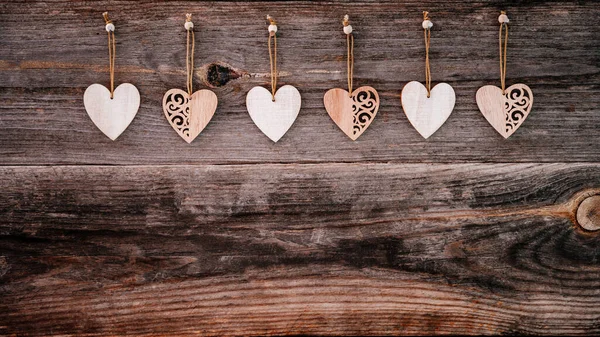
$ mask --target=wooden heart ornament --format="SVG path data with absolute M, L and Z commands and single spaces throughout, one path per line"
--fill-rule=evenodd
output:
M 408 119 L 415 129 L 426 139 L 439 129 L 451 114 L 455 104 L 455 93 L 452 87 L 446 83 L 439 83 L 431 89 L 430 97 L 427 97 L 427 88 L 421 83 L 417 81 L 412 81 L 405 85 L 402 91 L 401 100 L 403 109 Z
M 209 123 L 213 116 L 216 110 L 218 102 L 217 95 L 213 92 L 205 89 L 194 92 L 191 96 L 185 91 L 178 89 L 171 89 L 164 94 L 163 101 L 163 110 L 166 118 L 173 128 L 187 143 L 191 143 Z
M 108 137 L 113 141 L 127 128 L 134 118 L 137 113 L 140 103 L 140 97 L 139 92 L 135 86 L 129 83 L 123 83 L 116 88 L 113 93 L 113 98 L 110 97 L 110 91 L 104 86 L 100 84 L 93 84 L 88 87 L 84 94 L 84 106 L 89 116 L 95 125 Z
M 353 91 L 351 95 L 346 90 L 339 88 L 330 89 L 324 96 L 324 103 L 326 110 L 331 118 L 344 133 L 354 141 L 370 126 L 378 111 L 379 105 L 379 97 L 377 91 L 373 88 L 369 86 L 363 86 Z
M 273 141 L 276 142 L 288 131 L 296 119 L 299 113 L 301 105 L 301 97 L 299 91 L 294 87 L 290 85 L 284 85 L 275 92 L 275 100 L 273 101 L 271 92 L 263 87 L 258 86 L 251 89 L 248 93 L 246 99 L 247 109 L 251 118 L 258 128 Z
M 531 110 L 533 102 L 533 95 L 531 90 L 526 84 L 514 84 L 506 89 L 504 95 L 499 87 L 488 85 L 482 87 L 477 91 L 476 98 L 477 103 L 480 110 L 489 123 L 505 138 L 511 136 L 522 124 Z

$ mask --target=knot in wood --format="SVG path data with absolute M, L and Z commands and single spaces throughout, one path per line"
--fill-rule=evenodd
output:
M 582 201 L 577 209 L 576 216 L 578 224 L 584 229 L 588 231 L 596 231 L 600 230 L 600 195 L 594 195 L 587 198 Z
M 212 63 L 207 66 L 206 71 L 206 76 L 205 83 L 211 87 L 221 87 L 225 85 L 230 81 L 238 78 L 242 75 L 230 66 L 226 64 L 216 63 Z

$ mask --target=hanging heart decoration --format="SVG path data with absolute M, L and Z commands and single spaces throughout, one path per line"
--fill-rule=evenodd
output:
M 482 87 L 477 91 L 476 98 L 477 103 L 480 110 L 488 122 L 505 138 L 511 136 L 523 123 L 530 113 L 533 103 L 533 94 L 530 88 L 524 84 L 514 84 L 506 89 L 504 95 L 500 87 L 488 85 Z
M 434 133 L 441 127 L 451 114 L 455 104 L 455 93 L 452 87 L 446 83 L 439 83 L 431 89 L 430 97 L 427 97 L 427 88 L 421 83 L 417 81 L 412 81 L 405 85 L 402 91 L 401 100 L 403 109 L 408 119 L 415 129 L 426 139 Z
M 205 89 L 194 92 L 191 96 L 185 91 L 178 89 L 171 89 L 164 95 L 163 102 L 163 111 L 169 123 L 173 128 L 187 143 L 191 143 L 209 123 L 213 116 L 216 110 L 218 102 L 217 95 L 213 92 Z
M 186 51 L 186 78 L 187 92 L 179 89 L 171 89 L 167 91 L 163 97 L 163 109 L 166 119 L 173 128 L 187 143 L 191 143 L 209 123 L 213 116 L 216 110 L 218 102 L 216 94 L 209 90 L 204 89 L 193 92 L 194 60 L 195 37 L 194 36 L 194 25 L 192 21 L 192 14 L 188 13 L 184 25 L 187 32 Z
M 294 87 L 290 85 L 284 85 L 276 91 L 274 100 L 271 92 L 265 88 L 258 86 L 253 88 L 248 92 L 246 100 L 247 109 L 251 118 L 258 128 L 273 141 L 276 142 L 288 131 L 296 119 L 299 113 L 301 105 L 301 97 L 299 91 Z
M 129 83 L 123 83 L 114 90 L 112 99 L 109 89 L 100 84 L 93 84 L 88 87 L 84 94 L 84 105 L 87 113 L 95 125 L 108 137 L 113 141 L 117 138 L 125 131 L 136 115 L 140 104 L 140 96 L 139 92 L 135 86 Z
M 354 141 L 370 126 L 378 111 L 379 107 L 379 97 L 377 91 L 373 88 L 369 86 L 363 86 L 353 91 L 351 95 L 346 90 L 339 88 L 330 89 L 324 96 L 324 103 L 326 110 L 331 118 L 344 133 Z
M 124 83 L 114 88 L 114 76 L 116 52 L 115 30 L 115 26 L 108 16 L 108 12 L 104 12 L 105 29 L 107 33 L 109 52 L 109 62 L 110 90 L 101 84 L 92 84 L 85 90 L 83 99 L 85 110 L 92 121 L 103 133 L 113 141 L 121 135 L 133 120 L 137 113 L 140 103 L 140 96 L 139 92 L 135 86 L 129 83 Z
M 500 24 L 499 38 L 500 64 L 500 76 L 501 88 L 490 85 L 483 86 L 476 92 L 476 100 L 479 108 L 486 119 L 494 128 L 499 133 L 506 139 L 512 135 L 523 123 L 528 116 L 532 108 L 533 102 L 533 94 L 530 88 L 524 84 L 514 84 L 506 89 L 506 74 L 508 39 L 508 25 L 510 21 L 505 11 L 502 11 L 497 20 Z

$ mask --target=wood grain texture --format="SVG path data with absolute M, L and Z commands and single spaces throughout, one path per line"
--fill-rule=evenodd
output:
M 596 1 L 237 1 L 0 1 L 0 306 L 0 336 L 135 336 L 490 334 L 600 335 L 600 201 L 600 48 L 600 8 Z M 266 13 L 278 18 L 280 85 L 294 85 L 302 94 L 302 111 L 282 143 L 274 144 L 257 129 L 245 108 L 245 96 L 252 87 L 270 84 L 265 22 Z M 134 83 L 143 97 L 139 112 L 125 133 L 114 143 L 98 132 L 83 108 L 83 92 L 91 83 L 109 84 L 106 34 L 101 13 L 108 10 L 117 28 L 116 83 Z M 527 83 L 535 93 L 535 108 L 519 131 L 504 141 L 476 108 L 475 93 L 483 85 L 498 85 L 498 11 L 507 10 L 511 20 L 507 83 Z M 220 101 L 213 120 L 189 146 L 183 143 L 162 115 L 162 97 L 167 89 L 181 86 L 185 73 L 185 35 L 181 17 L 193 13 L 197 39 L 195 88 L 211 88 Z M 402 113 L 400 91 L 409 80 L 423 81 L 422 10 L 428 10 L 435 22 L 431 53 L 434 83 L 447 82 L 456 90 L 456 104 L 451 118 L 428 140 L 422 139 Z M 376 87 L 382 101 L 375 121 L 357 142 L 349 141 L 325 112 L 322 99 L 327 89 L 346 86 L 346 44 L 339 20 L 345 13 L 351 15 L 355 38 L 355 86 L 370 85 Z
M 212 164 L 270 162 L 496 162 L 596 162 L 600 160 L 600 84 L 600 25 L 594 24 L 600 11 L 596 1 L 530 1 L 412 1 L 306 2 L 180 2 L 124 1 L 114 2 L 2 1 L 0 40 L 4 48 L 0 48 L 0 102 L 0 163 L 12 165 L 35 164 Z M 161 101 L 166 90 L 180 86 L 185 74 L 185 33 L 181 26 L 181 16 L 188 12 L 198 13 L 196 63 L 196 88 L 212 85 L 220 103 L 214 118 L 202 134 L 202 139 L 180 153 L 181 142 L 162 117 Z M 270 84 L 265 22 L 267 12 L 279 20 L 278 55 L 281 85 L 290 84 L 299 89 L 303 100 L 302 112 L 283 144 L 274 144 L 257 131 L 245 109 L 245 95 L 253 86 Z M 81 99 L 84 89 L 96 81 L 108 85 L 108 61 L 102 12 L 108 10 L 117 27 L 116 83 L 135 82 L 143 99 L 138 116 L 115 145 L 98 133 L 87 117 Z M 511 19 L 507 83 L 527 83 L 536 94 L 535 112 L 508 142 L 498 137 L 477 108 L 474 94 L 482 85 L 499 85 L 498 56 L 498 12 L 507 9 Z M 355 39 L 355 86 L 370 85 L 377 89 L 382 100 L 376 123 L 369 128 L 374 137 L 362 137 L 359 142 L 349 142 L 323 110 L 323 96 L 330 88 L 346 86 L 346 44 L 339 19 L 348 13 L 352 17 Z M 399 98 L 402 87 L 411 80 L 424 81 L 423 68 L 424 49 L 421 24 L 424 7 L 438 23 L 432 28 L 431 69 L 435 81 L 449 83 L 456 91 L 456 106 L 451 119 L 429 140 L 421 139 L 403 114 Z
M 599 334 L 600 237 L 575 228 L 572 221 L 579 195 L 600 185 L 600 164 L 436 164 L 365 164 L 299 165 L 275 165 L 136 167 L 5 167 L 0 172 L 3 188 L 0 192 L 2 297 L 0 334 L 122 335 L 127 334 L 151 335 L 374 334 L 479 333 Z

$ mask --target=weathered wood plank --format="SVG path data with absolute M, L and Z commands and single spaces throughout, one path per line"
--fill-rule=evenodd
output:
M 57 1 L 0 1 L 0 202 L 0 335 L 118 335 L 415 334 L 600 334 L 600 234 L 576 226 L 576 217 L 587 217 L 589 228 L 597 228 L 597 201 L 578 208 L 585 196 L 600 193 L 600 66 L 600 9 L 595 1 L 368 1 L 354 2 L 310 1 L 247 2 Z M 279 19 L 281 83 L 299 87 L 304 105 L 294 126 L 278 144 L 272 144 L 251 122 L 244 105 L 245 94 L 253 85 L 268 85 L 265 14 Z M 108 9 L 117 26 L 117 83 L 133 82 L 142 93 L 142 108 L 130 128 L 114 144 L 96 130 L 83 111 L 82 92 L 93 82 L 108 83 L 106 40 L 100 13 Z M 192 11 L 198 35 L 196 87 L 212 86 L 221 101 L 214 120 L 191 146 L 183 143 L 163 118 L 160 103 L 165 90 L 185 84 L 183 15 Z M 477 111 L 474 96 L 479 86 L 497 83 L 497 13 L 506 8 L 511 18 L 508 83 L 525 82 L 535 91 L 534 110 L 522 128 L 505 142 Z M 333 125 L 321 104 L 326 89 L 345 85 L 344 41 L 339 19 L 348 12 L 356 31 L 356 84 L 377 87 L 383 101 L 376 120 L 358 142 L 352 143 Z M 434 24 L 431 55 L 434 80 L 449 82 L 457 92 L 457 106 L 447 123 L 429 140 L 423 141 L 401 112 L 399 93 L 405 82 L 424 79 L 421 10 L 429 10 Z M 78 166 L 92 164 L 120 166 Z
M 582 231 L 572 222 L 582 196 L 600 192 L 600 164 L 365 164 L 289 165 L 150 166 L 128 167 L 3 167 L 0 175 L 0 335 L 136 335 L 390 334 L 463 333 L 600 334 L 600 234 Z
M 506 2 L 500 1 L 423 1 L 313 2 L 184 2 L 122 1 L 118 2 L 16 1 L 1 2 L 0 97 L 0 163 L 9 165 L 36 164 L 161 164 L 382 161 L 387 162 L 596 162 L 600 160 L 600 82 L 599 67 L 600 9 L 595 1 Z M 184 87 L 185 34 L 182 25 L 185 12 L 193 12 L 198 34 L 196 63 L 202 65 L 197 74 L 196 88 L 204 81 L 214 86 L 221 103 L 212 122 L 195 142 L 188 146 L 174 133 L 161 113 L 161 97 L 169 88 Z M 245 109 L 245 94 L 254 85 L 268 85 L 268 61 L 265 16 L 268 12 L 279 20 L 281 84 L 292 84 L 300 89 L 304 103 L 298 120 L 281 142 L 273 145 L 253 124 Z M 83 110 L 82 95 L 86 87 L 95 82 L 108 83 L 106 41 L 100 12 L 109 9 L 117 27 L 117 82 L 133 82 L 140 90 L 143 102 L 137 118 L 117 142 L 111 142 L 94 127 Z M 534 109 L 522 128 L 508 141 L 503 140 L 479 113 L 474 99 L 476 89 L 485 84 L 498 84 L 497 17 L 499 9 L 508 9 L 511 18 L 508 83 L 525 82 L 535 93 Z M 423 44 L 420 23 L 422 9 L 430 10 L 434 24 L 431 53 L 433 80 L 449 82 L 457 91 L 456 109 L 445 125 L 430 140 L 423 140 L 402 114 L 399 95 L 405 82 L 423 79 Z M 327 89 L 345 85 L 345 44 L 339 21 L 344 13 L 350 13 L 356 32 L 356 85 L 373 85 L 382 97 L 378 117 L 358 142 L 350 142 L 328 117 L 321 100 Z

